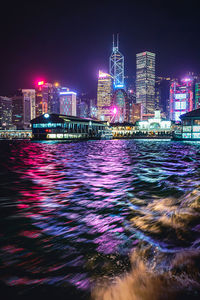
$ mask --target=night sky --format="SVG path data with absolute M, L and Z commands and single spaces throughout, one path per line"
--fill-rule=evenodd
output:
M 64 85 L 78 92 L 87 92 L 95 95 L 96 91 L 98 69 L 108 70 L 108 61 L 112 48 L 112 33 L 120 33 L 120 51 L 125 55 L 125 75 L 135 76 L 135 54 L 146 50 L 156 52 L 156 74 L 166 76 L 181 76 L 188 71 L 200 72 L 200 13 L 196 1 L 144 1 L 84 1 L 80 3 L 76 1 L 62 1 L 56 0 L 52 3 L 48 2 L 27 1 L 6 2 L 1 8 L 0 23 L 1 27 L 0 36 L 0 95 L 7 95 L 19 88 L 33 88 L 35 80 L 44 78 L 48 82 L 58 81 Z

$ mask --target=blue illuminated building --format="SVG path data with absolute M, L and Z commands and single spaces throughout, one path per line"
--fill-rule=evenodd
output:
M 115 46 L 114 34 L 113 36 L 113 46 L 112 53 L 110 57 L 109 64 L 109 72 L 113 79 L 114 88 L 124 88 L 124 57 L 119 51 L 119 38 L 117 34 L 117 43 Z

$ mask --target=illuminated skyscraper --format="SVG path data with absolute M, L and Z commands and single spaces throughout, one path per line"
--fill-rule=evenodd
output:
M 199 109 L 200 107 L 200 83 L 196 82 L 198 83 L 195 83 L 195 109 Z
M 180 121 L 180 115 L 181 115 L 193 110 L 193 84 L 191 79 L 187 78 L 180 83 L 176 82 L 178 81 L 174 81 L 171 83 L 170 92 L 170 119 L 176 121 Z
M 13 125 L 15 125 L 17 129 L 26 129 L 30 128 L 30 120 L 34 118 L 35 116 L 35 90 L 31 89 L 19 89 L 16 93 L 12 98 L 12 121 Z
M 49 113 L 54 113 L 59 114 L 60 112 L 60 92 L 63 88 L 60 87 L 59 83 L 53 83 L 55 84 L 50 83 L 46 83 L 43 81 L 39 81 L 36 85 L 36 117 L 48 112 Z M 69 90 L 66 87 L 65 90 Z
M 117 34 L 117 42 L 116 46 L 115 43 L 114 34 L 113 36 L 113 48 L 112 53 L 110 57 L 109 64 L 109 72 L 113 79 L 114 88 L 124 88 L 124 56 L 120 53 L 118 49 L 119 47 L 119 39 Z
M 22 89 L 22 93 L 24 98 L 24 106 L 28 113 L 26 114 L 25 112 L 25 119 L 27 119 L 27 122 L 30 122 L 30 120 L 35 118 L 36 117 L 35 112 L 36 105 L 35 98 L 35 90 L 33 89 Z M 29 111 L 29 107 L 30 105 L 30 109 Z M 29 112 L 30 110 L 30 114 L 29 116 Z
M 143 107 L 143 114 L 153 114 L 155 109 L 155 54 L 150 52 L 145 51 L 147 52 L 143 52 L 136 55 L 136 103 L 141 103 Z
M 109 121 L 110 119 L 110 109 L 112 98 L 112 79 L 111 75 L 108 74 L 101 71 L 99 71 L 98 85 L 97 92 L 97 101 L 98 115 L 98 119 L 101 120 L 105 120 Z
M 10 129 L 12 126 L 12 99 L 7 97 L 0 96 L 0 129 Z
M 76 116 L 76 93 L 71 91 L 61 91 L 60 94 L 60 114 L 71 116 Z

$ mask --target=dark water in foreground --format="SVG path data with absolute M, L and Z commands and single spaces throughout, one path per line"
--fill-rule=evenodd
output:
M 187 299 L 199 299 L 200 281 L 200 144 L 163 141 L 152 141 L 114 140 L 112 141 L 92 141 L 72 143 L 40 142 L 0 142 L 0 184 L 1 188 L 0 199 L 0 269 L 1 289 L 6 295 L 1 299 L 15 299 L 45 297 L 57 299 L 96 299 L 100 300 Z

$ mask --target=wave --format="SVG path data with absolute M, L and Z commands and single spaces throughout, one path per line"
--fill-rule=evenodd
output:
M 199 299 L 200 293 L 200 274 L 199 270 L 200 262 L 200 250 L 193 250 L 183 251 L 175 255 L 175 257 L 171 260 L 170 267 L 166 268 L 159 260 L 161 259 L 160 254 L 156 257 L 156 264 L 155 261 L 155 256 L 149 264 L 149 256 L 152 251 L 148 246 L 147 248 L 134 251 L 131 257 L 132 268 L 130 272 L 126 274 L 122 277 L 118 277 L 111 280 L 106 280 L 96 283 L 96 284 L 92 291 L 92 300 L 149 300 L 182 299 Z

